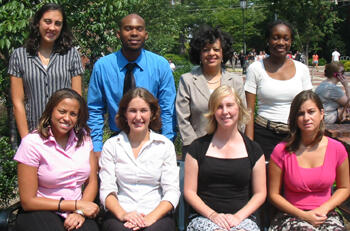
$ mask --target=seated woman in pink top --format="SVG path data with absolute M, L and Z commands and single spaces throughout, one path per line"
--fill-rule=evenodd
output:
M 269 231 L 282 230 L 345 230 L 343 221 L 341 217 L 334 209 L 340 204 L 348 198 L 349 194 L 349 170 L 348 155 L 343 145 L 339 142 L 324 135 L 324 121 L 323 123 L 324 112 L 322 103 L 320 98 L 310 90 L 299 93 L 292 102 L 289 117 L 289 124 L 290 134 L 286 141 L 278 144 L 272 153 L 269 168 L 269 197 L 272 202 L 280 211 L 273 220 Z M 331 194 L 332 185 L 335 181 L 337 187 L 334 193 Z M 284 196 L 281 192 L 282 184 L 284 187 Z
M 99 211 L 99 207 L 93 202 L 97 193 L 97 162 L 92 151 L 92 144 L 86 122 L 88 117 L 88 112 L 86 104 L 83 98 L 72 89 L 63 89 L 55 92 L 49 100 L 39 122 L 37 129 L 23 138 L 14 158 L 18 163 L 18 183 L 21 202 L 23 210 L 18 216 L 16 222 L 16 231 L 74 230 L 95 231 L 99 228 L 93 219 Z M 84 191 L 81 190 L 84 185 Z

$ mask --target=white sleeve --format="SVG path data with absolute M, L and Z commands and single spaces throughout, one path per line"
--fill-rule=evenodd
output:
M 101 155 L 99 162 L 100 169 L 99 173 L 100 181 L 100 199 L 101 203 L 105 206 L 105 201 L 108 195 L 112 193 L 116 196 L 117 196 L 118 190 L 116 173 L 116 169 L 115 156 L 116 154 L 113 147 L 113 142 L 109 142 L 109 140 L 107 140 L 103 147 Z
M 244 87 L 244 90 L 248 92 L 256 95 L 257 93 L 257 80 L 259 77 L 259 71 L 256 64 L 258 63 L 252 63 L 248 68 L 247 72 L 246 79 Z
M 175 209 L 178 203 L 180 195 L 181 194 L 179 188 L 179 169 L 177 166 L 175 149 L 173 144 L 169 141 L 170 142 L 166 142 L 167 148 L 164 150 L 167 150 L 164 162 L 162 166 L 162 169 L 160 182 L 163 196 L 162 199 L 168 201 L 173 205 L 174 209 Z

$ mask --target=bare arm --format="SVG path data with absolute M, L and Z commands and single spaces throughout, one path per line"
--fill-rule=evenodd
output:
M 246 95 L 247 107 L 250 112 L 250 116 L 251 116 L 250 120 L 246 126 L 245 134 L 251 139 L 254 140 L 254 119 L 255 109 L 256 99 L 256 95 L 248 92 L 246 90 Z
M 80 95 L 82 95 L 82 80 L 81 76 L 77 75 L 79 76 L 76 76 L 72 77 L 71 82 L 72 82 L 72 86 L 71 86 L 73 90 L 74 90 Z
M 18 78 L 14 76 L 10 76 L 11 90 L 11 95 L 13 106 L 13 110 L 16 121 L 17 128 L 21 138 L 25 136 L 29 133 L 28 126 L 25 109 L 24 101 L 25 97 L 24 93 L 23 82 L 22 78 Z
M 96 197 L 97 193 L 98 186 L 97 173 L 97 160 L 95 155 L 93 151 L 91 151 L 90 154 L 90 166 L 91 170 L 90 171 L 90 175 L 86 183 L 86 186 L 83 193 L 82 200 L 90 201 L 94 201 Z
M 349 195 L 350 190 L 349 171 L 349 162 L 347 157 L 337 169 L 336 172 L 336 190 L 333 194 L 329 200 L 322 204 L 319 208 L 315 209 L 319 214 L 319 215 L 323 215 L 326 216 L 328 212 L 334 209 L 347 199 Z
M 197 160 L 192 157 L 191 155 L 187 154 L 186 156 L 185 163 L 185 167 L 184 188 L 184 196 L 189 204 L 200 214 L 205 217 L 209 218 L 210 215 L 215 211 L 205 204 L 202 200 L 197 194 L 198 178 L 198 165 Z

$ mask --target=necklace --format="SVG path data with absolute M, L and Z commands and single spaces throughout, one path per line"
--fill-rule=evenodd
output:
M 210 84 L 215 84 L 219 83 L 221 79 L 219 79 L 219 80 L 211 82 L 207 80 L 207 83 Z

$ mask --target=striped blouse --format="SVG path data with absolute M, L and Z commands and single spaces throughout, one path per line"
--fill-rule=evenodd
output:
M 37 55 L 33 56 L 28 53 L 24 47 L 16 48 L 11 56 L 9 64 L 8 73 L 9 75 L 23 79 L 23 85 L 25 97 L 25 108 L 29 132 L 35 129 L 47 103 L 52 94 L 56 91 L 63 88 L 71 88 L 72 77 L 80 75 L 84 72 L 82 65 L 80 56 L 78 52 L 75 48 L 71 48 L 66 54 L 61 55 L 57 53 L 51 54 L 48 66 L 45 68 Z

